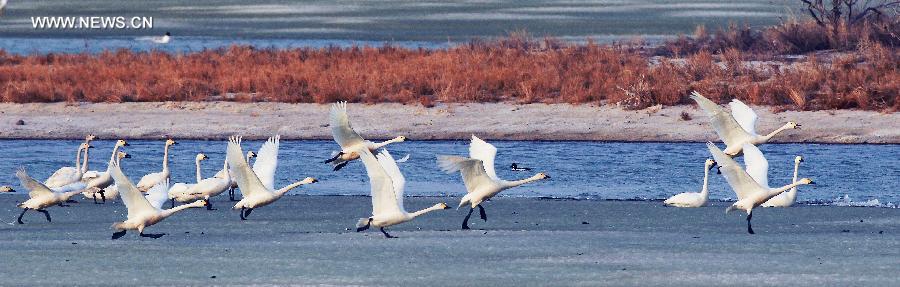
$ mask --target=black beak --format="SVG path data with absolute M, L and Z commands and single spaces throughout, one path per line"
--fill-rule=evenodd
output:
M 808 184 L 813 185 L 815 185 L 817 183 L 813 181 L 809 181 L 811 182 Z
M 123 157 L 126 158 L 131 158 L 131 155 L 129 154 L 127 154 Z
M 130 144 L 126 142 L 123 146 L 130 146 Z
M 801 126 L 803 125 L 797 124 L 796 127 L 796 129 L 801 129 Z
M 318 179 L 314 179 L 313 178 L 312 183 L 316 183 L 320 181 Z
M 545 179 L 550 179 L 551 177 L 552 176 L 546 175 L 545 174 Z

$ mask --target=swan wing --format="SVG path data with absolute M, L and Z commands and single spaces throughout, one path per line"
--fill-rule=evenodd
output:
M 169 196 L 169 198 L 172 198 L 184 193 L 194 185 L 192 184 L 180 183 L 176 183 L 170 186 L 167 192 Z
M 109 169 L 111 175 L 115 182 L 116 187 L 119 192 L 120 197 L 127 208 L 129 218 L 137 214 L 147 211 L 151 211 L 155 210 L 154 208 L 131 181 L 124 175 L 120 167 L 117 163 L 112 163 Z
M 144 190 L 144 191 L 148 190 L 153 187 L 157 184 L 167 179 L 164 172 L 157 172 L 155 173 L 151 173 L 146 175 L 141 178 L 136 186 L 140 190 Z
M 103 174 L 103 172 L 97 171 L 86 171 L 82 176 L 82 180 L 87 180 L 99 177 Z
M 740 144 L 741 139 L 751 136 L 746 132 L 731 114 L 715 103 L 704 97 L 695 91 L 692 93 L 691 98 L 696 101 L 699 106 L 706 112 L 709 117 L 711 124 L 719 137 L 728 146 L 732 146 L 736 144 Z
M 755 127 L 758 119 L 758 115 L 750 107 L 739 100 L 734 99 L 728 104 L 731 108 L 731 112 L 732 116 L 737 122 L 744 131 L 751 135 L 756 135 Z
M 396 162 L 386 149 L 383 149 L 377 156 L 378 161 L 391 180 L 393 188 L 393 194 L 400 209 L 403 211 L 404 207 L 403 203 L 405 184 L 405 178 L 401 172 Z
M 352 129 L 346 109 L 346 102 L 338 102 L 334 104 L 333 103 L 330 114 L 330 124 L 332 133 L 334 140 L 343 148 L 347 148 L 361 143 L 365 140 Z
M 169 199 L 168 192 L 169 188 L 169 184 L 168 180 L 163 180 L 165 181 L 160 182 L 155 185 L 149 190 L 145 196 L 145 198 L 149 203 L 153 207 L 158 210 L 162 210 L 164 203 Z
M 489 178 L 496 180 L 499 180 L 495 172 L 494 161 L 497 151 L 496 147 L 488 143 L 473 135 L 472 136 L 471 143 L 469 148 L 470 158 L 482 161 L 484 170 Z
M 467 190 L 467 192 L 472 192 L 480 186 L 492 184 L 494 180 L 488 176 L 484 168 L 483 162 L 481 160 L 456 156 L 438 155 L 438 166 L 446 173 L 460 172 Z
M 257 154 L 256 160 L 253 165 L 253 171 L 265 187 L 270 190 L 274 190 L 275 174 L 277 166 L 280 141 L 280 135 L 275 135 L 267 140 L 259 150 Z
M 358 150 L 360 157 L 365 167 L 370 180 L 373 209 L 373 215 L 386 213 L 399 212 L 402 210 L 398 204 L 395 191 L 394 183 L 389 174 L 375 156 L 367 148 L 363 147 Z
M 766 159 L 760 150 L 755 146 L 749 143 L 743 145 L 744 156 L 743 157 L 747 172 L 751 178 L 761 186 L 767 188 L 769 188 L 767 173 L 768 171 L 769 165 Z
M 45 180 L 44 185 L 51 187 L 60 187 L 72 183 L 74 177 L 77 175 L 78 171 L 75 167 L 62 167 L 56 171 L 49 177 Z
M 232 175 L 240 190 L 243 196 L 249 196 L 259 190 L 267 190 L 263 184 L 247 163 L 242 152 L 240 145 L 241 140 L 240 137 L 232 137 L 228 144 L 226 156 Z
M 58 193 L 64 193 L 72 191 L 81 190 L 83 190 L 87 188 L 87 184 L 85 182 L 79 181 L 73 183 L 58 187 L 50 188 L 53 192 Z
M 20 168 L 22 169 L 17 170 L 16 175 L 19 179 L 22 186 L 29 190 L 29 197 L 33 198 L 41 196 L 52 195 L 53 191 L 45 185 L 36 180 L 28 175 L 24 168 Z
M 410 154 L 406 154 L 405 156 L 400 159 L 396 160 L 396 163 L 404 163 L 408 161 L 410 157 Z
M 735 192 L 739 200 L 749 196 L 751 194 L 761 189 L 758 183 L 746 173 L 734 159 L 727 155 L 714 144 L 708 141 L 707 145 L 709 150 L 726 180 Z

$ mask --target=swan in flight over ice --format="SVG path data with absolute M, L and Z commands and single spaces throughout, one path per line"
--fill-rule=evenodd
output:
M 760 145 L 767 142 L 776 135 L 785 130 L 792 129 L 799 129 L 800 125 L 794 122 L 789 122 L 777 129 L 766 135 L 758 135 L 756 132 L 756 124 L 759 116 L 748 106 L 742 102 L 736 99 L 732 100 L 729 104 L 731 108 L 731 114 L 718 105 L 695 91 L 690 96 L 706 112 L 709 117 L 711 124 L 721 140 L 726 144 L 726 149 L 723 151 L 730 156 L 735 156 L 741 153 L 742 146 L 747 143 L 755 145 Z
M 751 144 L 744 144 L 743 149 L 746 171 L 733 159 L 709 141 L 707 145 L 709 150 L 720 169 L 721 173 L 737 195 L 738 201 L 726 209 L 726 214 L 736 209 L 745 211 L 747 215 L 747 229 L 749 234 L 754 234 L 751 223 L 753 209 L 785 191 L 800 185 L 815 184 L 812 180 L 805 178 L 791 184 L 778 188 L 769 188 L 767 179 L 768 163 L 760 150 Z
M 446 173 L 460 172 L 468 193 L 460 200 L 459 208 L 469 203 L 470 209 L 462 224 L 462 229 L 469 229 L 468 221 L 474 209 L 478 206 L 481 219 L 487 220 L 486 212 L 481 204 L 486 200 L 493 197 L 503 190 L 543 179 L 549 179 L 550 176 L 542 172 L 525 179 L 513 181 L 507 181 L 498 178 L 495 172 L 494 161 L 497 151 L 496 147 L 473 135 L 471 141 L 469 150 L 470 158 L 457 156 L 437 155 L 438 166 Z
M 178 143 L 172 139 L 167 139 L 165 143 L 164 151 L 164 155 L 162 165 L 162 171 L 160 172 L 148 174 L 142 177 L 140 181 L 138 182 L 137 187 L 141 192 L 145 192 L 159 183 L 170 179 L 170 171 L 168 166 L 168 162 L 169 152 L 170 147 Z
M 765 202 L 762 206 L 765 207 L 789 207 L 793 205 L 796 201 L 797 193 L 797 187 L 793 187 L 788 191 L 780 194 Z M 798 178 L 798 172 L 800 163 L 803 162 L 802 156 L 796 156 L 795 160 L 795 164 L 793 176 L 793 182 L 797 182 Z
M 706 205 L 708 198 L 708 182 L 709 172 L 716 163 L 711 159 L 707 159 L 705 163 L 703 185 L 700 193 L 690 192 L 686 192 L 675 195 L 664 201 L 665 205 L 677 207 L 701 207 Z
M 364 139 L 351 127 L 350 121 L 347 112 L 347 102 L 338 102 L 332 105 L 330 113 L 330 126 L 334 140 L 340 145 L 341 151 L 333 155 L 334 156 L 324 163 L 330 163 L 334 166 L 333 170 L 336 171 L 341 169 L 351 161 L 359 158 L 358 149 L 362 146 L 368 148 L 370 152 L 374 152 L 378 149 L 392 143 L 402 142 L 406 140 L 406 136 L 399 136 L 393 139 L 379 143 L 375 143 Z
M 396 162 L 387 150 L 382 150 L 377 158 L 366 148 L 359 148 L 358 153 L 365 167 L 370 180 L 373 211 L 371 217 L 360 219 L 357 224 L 357 232 L 365 230 L 372 226 L 379 227 L 386 238 L 394 238 L 383 229 L 387 227 L 410 221 L 419 216 L 432 211 L 450 208 L 444 203 L 439 203 L 432 206 L 409 214 L 405 209 L 403 204 L 405 179 Z
M 165 233 L 155 234 L 147 234 L 143 233 L 145 228 L 156 224 L 178 212 L 190 208 L 197 208 L 202 207 L 207 203 L 203 200 L 199 200 L 190 204 L 182 205 L 168 209 L 162 209 L 162 207 L 167 200 L 168 179 L 158 183 L 148 191 L 146 197 L 132 183 L 123 173 L 118 163 L 114 163 L 110 171 L 117 187 L 121 194 L 121 198 L 127 209 L 127 219 L 123 222 L 116 222 L 111 226 L 115 231 L 112 235 L 112 239 L 117 239 L 125 235 L 127 230 L 137 230 L 141 237 L 159 238 L 165 235 Z
M 23 208 L 22 214 L 21 212 L 16 221 L 20 224 L 25 224 L 22 220 L 23 215 L 29 210 L 34 210 L 43 213 L 48 222 L 52 221 L 49 213 L 45 208 L 56 205 L 60 205 L 73 195 L 81 193 L 81 190 L 75 190 L 63 192 L 55 192 L 44 184 L 36 180 L 28 175 L 24 168 L 17 170 L 16 175 L 20 181 L 21 185 L 28 191 L 29 199 L 16 207 Z
M 296 182 L 277 190 L 274 189 L 274 178 L 277 165 L 277 157 L 280 137 L 276 135 L 268 140 L 260 150 L 253 168 L 259 166 L 258 170 L 250 168 L 244 157 L 244 153 L 241 149 L 241 136 L 232 136 L 229 141 L 227 151 L 227 161 L 232 174 L 235 178 L 243 198 L 235 204 L 233 209 L 240 209 L 240 220 L 245 220 L 254 209 L 270 204 L 279 199 L 292 189 L 300 186 L 317 182 L 314 178 L 308 177 L 303 180 Z
M 223 169 L 219 171 L 213 176 L 216 178 L 226 178 L 226 177 L 230 178 L 229 197 L 230 201 L 235 201 L 235 195 L 234 191 L 237 187 L 237 184 L 233 176 L 227 174 L 231 169 Z M 246 156 L 246 160 L 249 165 L 251 159 L 255 158 L 257 154 L 252 151 L 248 151 Z

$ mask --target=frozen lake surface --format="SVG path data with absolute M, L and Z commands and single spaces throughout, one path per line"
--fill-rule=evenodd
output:
M 515 197 L 541 197 L 587 199 L 642 200 L 660 200 L 681 192 L 699 192 L 702 183 L 704 160 L 711 157 L 703 143 L 628 143 L 606 142 L 496 141 L 489 141 L 499 148 L 496 164 L 499 178 L 516 179 L 532 176 L 531 172 L 513 172 L 508 167 L 512 162 L 551 174 L 552 179 L 505 191 L 501 195 Z M 790 184 L 796 154 L 805 158 L 800 168 L 800 176 L 814 179 L 817 185 L 799 188 L 798 201 L 805 203 L 896 207 L 900 202 L 900 190 L 897 186 L 900 175 L 900 145 L 773 144 L 760 146 L 769 162 L 769 182 L 773 187 Z M 338 146 L 331 140 L 286 141 L 282 143 L 276 180 L 279 187 L 310 175 L 322 181 L 298 191 L 309 195 L 368 195 L 369 188 L 364 167 L 356 161 L 339 172 L 332 172 L 329 164 L 322 163 Z M 413 141 L 390 145 L 389 149 L 397 159 L 410 154 L 409 161 L 400 165 L 407 179 L 407 194 L 421 196 L 460 196 L 466 192 L 458 174 L 445 174 L 437 168 L 435 154 L 468 155 L 468 141 Z M 75 152 L 79 142 L 68 140 L 0 140 L 5 157 L 0 162 L 0 185 L 20 186 L 14 175 L 15 168 L 24 167 L 36 178 L 44 179 L 61 166 L 74 166 Z M 209 177 L 222 168 L 226 143 L 222 141 L 184 141 L 173 147 L 170 157 L 173 182 L 195 182 L 194 159 L 198 151 L 207 154 L 211 159 L 202 163 L 203 177 Z M 134 157 L 123 162 L 124 172 L 135 180 L 148 173 L 161 170 L 163 141 L 134 141 L 126 149 Z M 90 155 L 90 170 L 105 170 L 113 142 L 109 139 L 96 141 Z M 713 171 L 710 176 L 710 198 L 714 200 L 732 200 L 735 195 L 722 176 Z M 244 149 L 258 149 L 263 141 L 245 141 Z
M 296 1 L 264 0 L 251 2 L 230 0 L 197 1 L 173 0 L 127 2 L 107 0 L 65 1 L 36 0 L 32 1 L 10 1 L 0 21 L 0 48 L 15 53 L 77 52 L 124 48 L 137 50 L 158 49 L 172 51 L 189 51 L 238 44 L 249 44 L 259 47 L 303 47 L 307 46 L 367 44 L 379 45 L 386 41 L 405 46 L 439 47 L 472 39 L 504 36 L 513 31 L 525 30 L 538 37 L 553 36 L 566 40 L 583 41 L 588 37 L 598 41 L 629 40 L 637 36 L 650 41 L 671 37 L 680 33 L 689 34 L 700 24 L 714 30 L 732 23 L 754 26 L 772 25 L 793 14 L 801 13 L 799 1 L 775 0 L 724 1 L 720 0 L 682 1 L 672 0 L 526 1 L 504 0 L 478 1 Z M 56 17 L 75 16 L 154 17 L 153 29 L 33 29 L 31 17 Z M 167 46 L 134 41 L 138 36 L 161 35 L 167 31 L 172 32 L 176 39 Z

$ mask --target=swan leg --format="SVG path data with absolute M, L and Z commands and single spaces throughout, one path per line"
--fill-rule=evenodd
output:
M 253 208 L 247 208 L 245 213 L 244 216 L 245 218 L 249 217 L 250 213 L 253 211 Z
M 155 234 L 148 234 L 140 233 L 140 236 L 143 237 L 147 237 L 155 239 L 157 239 L 167 234 L 163 233 Z
M 478 205 L 479 210 L 480 214 L 480 218 L 484 220 L 486 223 L 487 219 L 487 216 L 484 208 L 480 205 Z
M 755 233 L 752 228 L 751 223 L 752 216 L 752 212 L 750 213 L 749 213 L 746 220 L 747 220 L 747 229 L 749 234 L 755 234 Z
M 337 171 L 339 170 L 345 166 L 350 162 L 348 161 L 344 161 L 346 162 L 343 162 L 337 165 L 333 168 L 333 171 Z
M 474 210 L 474 208 L 470 208 L 470 210 L 465 218 L 462 224 L 462 228 L 463 230 L 467 230 L 470 229 L 468 225 L 468 222 L 472 213 Z
M 235 197 L 234 188 L 232 187 L 230 188 L 229 189 L 229 195 L 230 201 L 235 201 Z
M 204 205 L 206 205 L 206 209 L 209 210 L 218 210 L 213 208 L 212 209 L 212 205 L 211 202 L 207 199 L 205 200 L 204 200 L 206 204 Z
M 170 208 L 174 208 L 175 206 L 175 200 L 174 198 L 170 200 Z
M 240 216 L 241 220 L 246 220 L 246 218 L 244 214 L 245 210 L 245 209 L 243 206 L 240 211 Z
M 359 232 L 369 229 L 371 225 L 372 219 L 373 218 L 369 218 L 365 226 L 359 227 L 358 227 L 356 231 Z
M 343 152 L 338 152 L 335 156 L 323 162 L 324 163 L 329 163 L 333 162 L 338 159 L 342 154 L 343 156 Z
M 100 204 L 97 199 L 97 193 L 93 193 L 92 195 L 93 203 L 96 204 Z
M 30 209 L 25 207 L 18 217 L 17 222 L 19 224 L 24 224 L 24 222 L 22 220 L 23 215 Z
M 35 211 L 37 211 L 43 213 L 48 222 L 52 222 L 49 212 L 46 210 L 41 210 L 39 209 Z
M 105 190 L 103 189 L 101 189 L 97 192 L 99 193 L 101 197 L 102 203 L 106 203 L 107 200 L 105 194 Z
M 113 240 L 118 239 L 125 235 L 126 234 L 126 230 L 120 230 L 122 231 L 114 232 L 112 235 L 111 239 Z
M 387 238 L 398 238 L 387 233 L 384 229 L 384 227 L 381 227 L 380 230 L 385 236 Z

